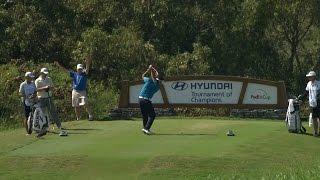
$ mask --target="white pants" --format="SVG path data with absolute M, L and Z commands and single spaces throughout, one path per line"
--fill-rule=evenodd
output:
M 82 106 L 86 104 L 87 104 L 87 94 L 85 90 L 83 91 L 72 90 L 72 107 L 77 107 Z

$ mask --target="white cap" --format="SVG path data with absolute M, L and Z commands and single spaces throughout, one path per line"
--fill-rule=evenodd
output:
M 80 69 L 84 69 L 83 65 L 81 64 L 77 64 L 77 70 Z
M 313 71 L 311 71 L 305 76 L 308 77 L 315 77 L 316 75 L 317 74 Z
M 26 77 L 34 78 L 34 76 L 32 72 L 26 72 L 25 74 L 25 78 Z
M 50 73 L 49 72 L 47 68 L 42 68 L 40 72 L 46 74 Z

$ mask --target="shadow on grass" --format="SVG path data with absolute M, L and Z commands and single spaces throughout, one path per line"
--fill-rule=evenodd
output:
M 65 130 L 79 131 L 96 131 L 101 130 L 103 129 L 98 129 L 90 128 L 92 129 L 88 128 L 66 128 Z
M 311 137 L 315 136 L 311 133 L 305 133 L 301 135 L 313 136 Z
M 116 118 L 115 119 L 109 118 L 99 118 L 97 119 L 92 120 L 95 121 L 133 121 L 136 119 L 132 118 L 124 118 L 120 119 Z
M 89 133 L 83 132 L 68 132 L 68 134 L 87 134 Z
M 156 135 L 163 136 L 214 136 L 217 134 L 213 134 L 207 133 L 209 134 L 201 133 L 156 133 L 151 135 L 155 135 L 158 136 Z
M 298 134 L 304 136 L 305 135 L 306 136 L 310 136 L 316 138 L 320 138 L 320 136 L 314 136 L 313 133 L 300 133 L 302 134 Z
M 68 134 L 87 134 L 89 133 L 83 132 L 68 132 Z M 49 131 L 48 133 L 52 134 L 59 135 L 59 132 L 55 132 Z

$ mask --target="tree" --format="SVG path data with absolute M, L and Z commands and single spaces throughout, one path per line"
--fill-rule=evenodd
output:
M 120 27 L 119 29 L 115 29 L 111 34 L 106 33 L 101 29 L 97 27 L 93 27 L 95 28 L 90 28 L 82 34 L 82 37 L 73 53 L 75 54 L 74 58 L 79 60 L 89 56 L 93 59 L 93 66 L 94 70 L 92 77 L 96 77 L 94 79 L 106 81 L 108 85 L 115 85 L 119 87 L 122 79 L 135 79 L 136 77 L 140 77 L 140 73 L 152 62 L 148 62 L 145 55 L 147 50 L 145 44 L 142 39 L 140 35 L 135 27 Z
M 21 3 L 19 3 L 13 7 L 9 11 L 11 16 L 12 24 L 5 30 L 8 36 L 9 42 L 9 47 L 11 50 L 11 58 L 18 58 L 30 60 L 31 59 L 37 62 L 43 61 L 48 53 L 47 48 L 47 44 L 50 33 L 49 27 L 47 21 L 42 14 L 39 13 L 34 6 L 26 6 Z
M 188 52 L 176 55 L 176 56 L 171 58 L 167 65 L 166 72 L 167 75 L 170 76 L 193 75 L 205 75 L 209 74 L 209 66 L 207 62 L 208 57 L 212 56 L 211 55 L 211 50 L 210 48 L 206 46 L 202 46 L 202 45 L 198 43 L 194 43 L 193 45 L 193 49 L 194 49 L 192 53 L 188 53 Z
M 306 37 L 310 31 L 315 22 L 315 17 L 313 9 L 313 3 L 307 3 L 301 0 L 287 1 L 283 0 L 279 0 L 273 5 L 275 6 L 274 19 L 274 29 L 279 32 L 277 33 L 284 41 L 288 46 L 281 46 L 285 53 L 288 57 L 287 68 L 287 72 L 291 74 L 294 72 L 294 64 L 297 63 L 297 67 L 300 73 L 303 72 L 298 50 L 301 48 L 301 45 Z

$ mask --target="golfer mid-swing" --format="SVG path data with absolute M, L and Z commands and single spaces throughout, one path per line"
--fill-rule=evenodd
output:
M 145 73 L 143 73 L 142 78 L 144 82 L 144 84 L 139 95 L 139 103 L 143 119 L 143 127 L 142 132 L 150 136 L 151 132 L 150 130 L 156 116 L 151 100 L 154 94 L 160 89 L 160 85 L 159 84 L 160 82 L 159 75 L 155 68 L 153 68 L 151 64 Z M 145 77 L 148 72 L 149 74 L 149 71 L 151 75 L 150 79 L 149 77 Z

